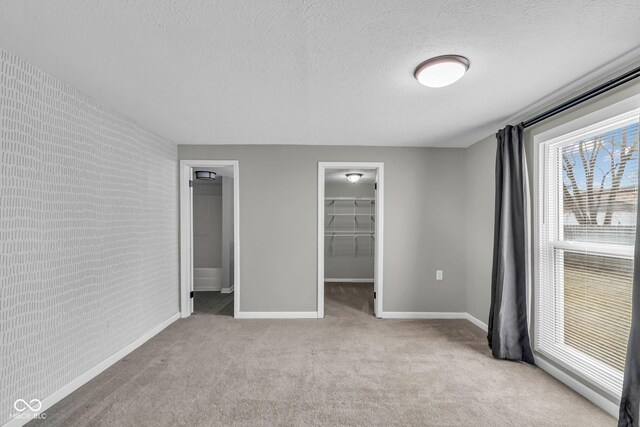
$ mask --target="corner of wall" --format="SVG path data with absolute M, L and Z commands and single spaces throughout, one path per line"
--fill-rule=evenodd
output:
M 0 205 L 0 239 L 7 256 L 2 259 L 4 275 L 0 276 L 3 302 L 0 306 L 0 331 L 3 339 L 0 392 L 0 424 L 10 422 L 15 399 L 45 399 L 68 387 L 70 379 L 84 378 L 106 361 L 172 318 L 178 309 L 178 248 L 177 145 L 143 129 L 127 118 L 9 53 L 0 49 L 0 105 L 2 152 L 2 166 L 0 170 L 0 195 L 9 201 Z M 43 343 L 56 342 L 44 350 Z
M 491 283 L 491 271 L 493 247 L 494 196 L 495 138 L 492 134 L 465 149 L 465 247 L 465 308 L 468 314 L 483 323 L 487 321 L 490 301 Z

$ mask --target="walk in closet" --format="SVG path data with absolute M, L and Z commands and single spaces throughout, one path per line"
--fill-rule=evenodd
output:
M 325 277 L 327 281 L 373 281 L 375 237 L 375 173 L 363 173 L 361 178 L 355 183 L 348 180 L 344 171 L 327 176 L 325 186 L 325 234 Z

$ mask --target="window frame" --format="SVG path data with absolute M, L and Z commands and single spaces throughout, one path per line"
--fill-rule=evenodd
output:
M 598 135 L 623 126 L 639 122 L 640 112 L 638 96 L 628 100 L 583 116 L 575 120 L 534 135 L 534 181 L 535 185 L 534 198 L 534 262 L 536 275 L 531 293 L 534 315 L 532 339 L 534 352 L 543 356 L 595 388 L 602 390 L 616 399 L 620 399 L 623 373 L 564 343 L 564 287 L 562 275 L 556 275 L 557 271 L 562 269 L 563 256 L 556 256 L 558 251 L 592 254 L 633 260 L 634 250 L 633 246 L 566 241 L 562 237 L 562 215 L 558 208 L 558 192 L 562 190 L 562 169 L 558 158 L 559 148 L 589 137 Z M 553 324 L 552 338 L 541 339 L 541 334 L 550 334 L 543 326 Z M 551 323 L 541 318 L 541 312 L 547 314 L 550 310 L 553 317 Z M 552 291 L 545 292 L 541 287 L 550 282 L 555 282 Z M 547 311 L 549 303 L 555 308 Z

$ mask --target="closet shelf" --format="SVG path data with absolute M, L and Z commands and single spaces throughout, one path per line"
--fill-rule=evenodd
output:
M 374 237 L 374 233 L 372 232 L 352 233 L 334 232 L 336 233 L 327 232 L 324 237 Z
M 375 202 L 375 198 L 367 198 L 347 197 L 325 197 L 325 201 L 362 201 Z
M 371 197 L 346 197 L 325 197 L 325 231 L 324 236 L 329 239 L 328 243 L 332 255 L 335 255 L 336 244 L 343 248 L 343 242 L 349 241 L 341 238 L 349 238 L 353 243 L 353 257 L 358 256 L 363 249 L 368 249 L 369 256 L 373 256 L 373 244 L 375 237 L 375 221 L 376 207 L 375 198 Z M 353 222 L 350 226 L 343 221 L 339 221 L 335 218 L 344 218 L 348 219 L 346 222 Z
M 374 214 L 366 213 L 328 213 L 325 215 L 330 216 L 367 216 L 372 217 L 376 216 Z

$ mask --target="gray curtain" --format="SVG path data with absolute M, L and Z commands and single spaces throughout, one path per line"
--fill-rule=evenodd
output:
M 632 318 L 630 335 L 628 345 L 626 360 L 618 426 L 621 427 L 638 427 L 640 424 L 640 319 L 640 235 L 640 215 L 638 215 L 636 221 L 636 232 L 633 285 L 632 306 Z M 639 185 L 640 183 L 640 173 L 639 175 Z
M 494 244 L 492 280 L 491 305 L 488 326 L 488 342 L 494 357 L 504 359 L 534 363 L 528 332 L 527 307 L 528 253 L 528 184 L 523 137 L 523 125 L 505 127 L 497 133 L 496 178 Z

